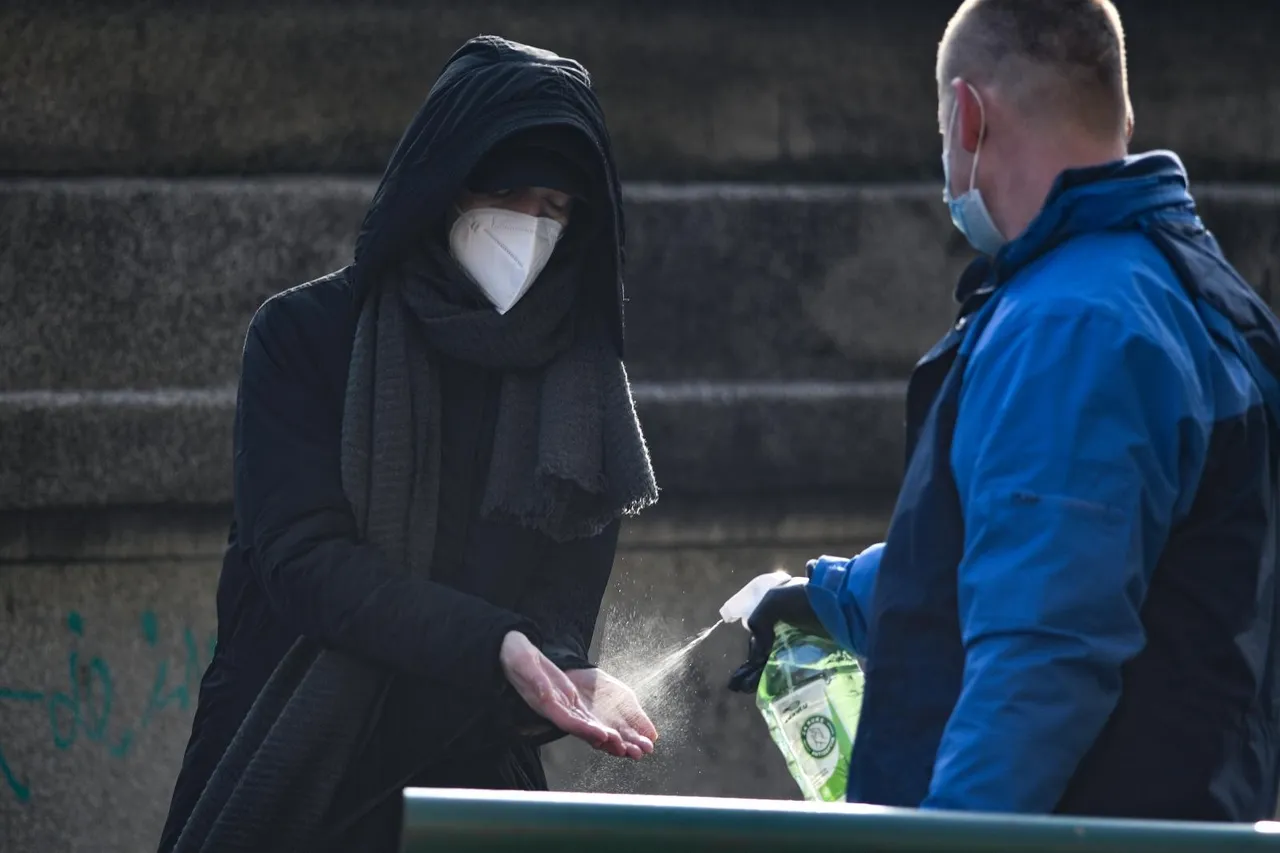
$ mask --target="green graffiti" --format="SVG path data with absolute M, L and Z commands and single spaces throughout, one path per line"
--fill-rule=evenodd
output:
M 200 681 L 215 649 L 216 637 L 211 632 L 202 646 L 194 630 L 186 625 L 180 630 L 183 652 L 181 665 L 173 670 L 169 658 L 158 659 L 148 700 L 141 716 L 133 726 L 125 725 L 112 717 L 117 712 L 113 704 L 115 698 L 111 664 L 100 656 L 82 657 L 79 645 L 85 634 L 84 619 L 74 610 L 65 619 L 69 642 L 66 660 L 66 683 L 50 690 L 34 690 L 0 685 L 0 702 L 44 706 L 49 728 L 51 745 L 58 751 L 70 750 L 80 741 L 105 749 L 113 759 L 126 759 L 140 735 L 146 731 L 157 715 L 172 709 L 185 712 L 193 707 Z M 0 740 L 0 778 L 21 804 L 31 800 L 31 790 L 25 779 L 19 777 L 5 757 L 4 744 Z M 154 612 L 146 611 L 139 618 L 142 639 L 149 648 L 157 648 L 161 638 L 160 620 Z

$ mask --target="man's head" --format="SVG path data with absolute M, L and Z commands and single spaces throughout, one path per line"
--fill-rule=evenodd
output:
M 1124 156 L 1134 121 L 1128 95 L 1124 35 L 1119 16 L 1111 0 L 965 0 L 949 23 L 939 47 L 937 62 L 939 121 L 954 215 L 962 207 L 956 223 L 983 252 L 999 239 L 1017 237 L 1038 212 L 1055 177 L 1066 168 L 1094 165 Z M 999 233 L 984 233 L 983 217 Z M 989 218 L 977 209 L 985 206 Z
M 571 220 L 585 214 L 584 203 L 589 194 L 590 180 L 581 165 L 589 156 L 582 147 L 587 141 L 574 131 L 554 127 L 533 129 L 505 139 L 488 152 L 467 177 L 457 199 L 449 233 L 450 252 L 500 312 L 505 313 L 529 289 L 550 258 Z

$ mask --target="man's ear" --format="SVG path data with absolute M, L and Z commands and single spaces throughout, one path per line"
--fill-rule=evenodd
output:
M 985 129 L 984 105 L 973 86 L 960 78 L 956 78 L 951 84 L 956 105 L 956 113 L 954 134 L 952 144 L 957 145 L 971 155 L 976 151 Z

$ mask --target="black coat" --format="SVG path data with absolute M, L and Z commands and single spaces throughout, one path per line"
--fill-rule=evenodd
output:
M 371 279 L 403 252 L 410 238 L 428 233 L 476 159 L 506 134 L 547 121 L 578 127 L 600 152 L 594 213 L 604 221 L 581 301 L 610 312 L 616 341 L 621 348 L 621 213 L 616 177 L 595 99 L 555 81 L 564 70 L 503 41 L 476 40 L 455 55 L 393 157 L 361 232 L 354 266 L 271 298 L 251 322 L 244 350 L 234 431 L 234 518 L 217 594 L 218 638 L 216 653 L 202 683 L 195 720 L 159 850 L 170 850 L 224 750 L 276 666 L 300 635 L 361 657 L 398 675 L 357 766 L 351 768 L 330 820 L 335 845 L 364 850 L 394 849 L 399 819 L 399 789 L 406 784 L 439 787 L 546 788 L 535 741 L 518 733 L 536 720 L 501 675 L 497 652 L 507 631 L 523 630 L 565 669 L 584 667 L 600 601 L 607 586 L 619 534 L 616 522 L 597 537 L 558 544 L 536 531 L 483 517 L 479 511 L 492 453 L 500 374 L 442 358 L 442 468 L 437 540 L 429 579 L 405 573 L 360 539 L 340 478 L 340 439 L 347 371 L 360 305 Z M 478 99 L 514 99 L 501 122 Z M 449 145 L 450 134 L 475 141 L 463 151 Z M 450 156 L 434 152 L 423 140 L 437 142 Z M 549 95 L 541 111 L 527 109 Z

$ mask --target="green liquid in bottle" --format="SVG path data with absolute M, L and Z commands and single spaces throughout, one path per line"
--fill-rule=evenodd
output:
M 757 693 L 757 705 L 806 800 L 832 802 L 843 801 L 846 793 L 850 756 L 862 702 L 864 674 L 856 659 L 830 640 L 805 634 L 790 626 L 778 624 L 773 650 L 760 681 Z

